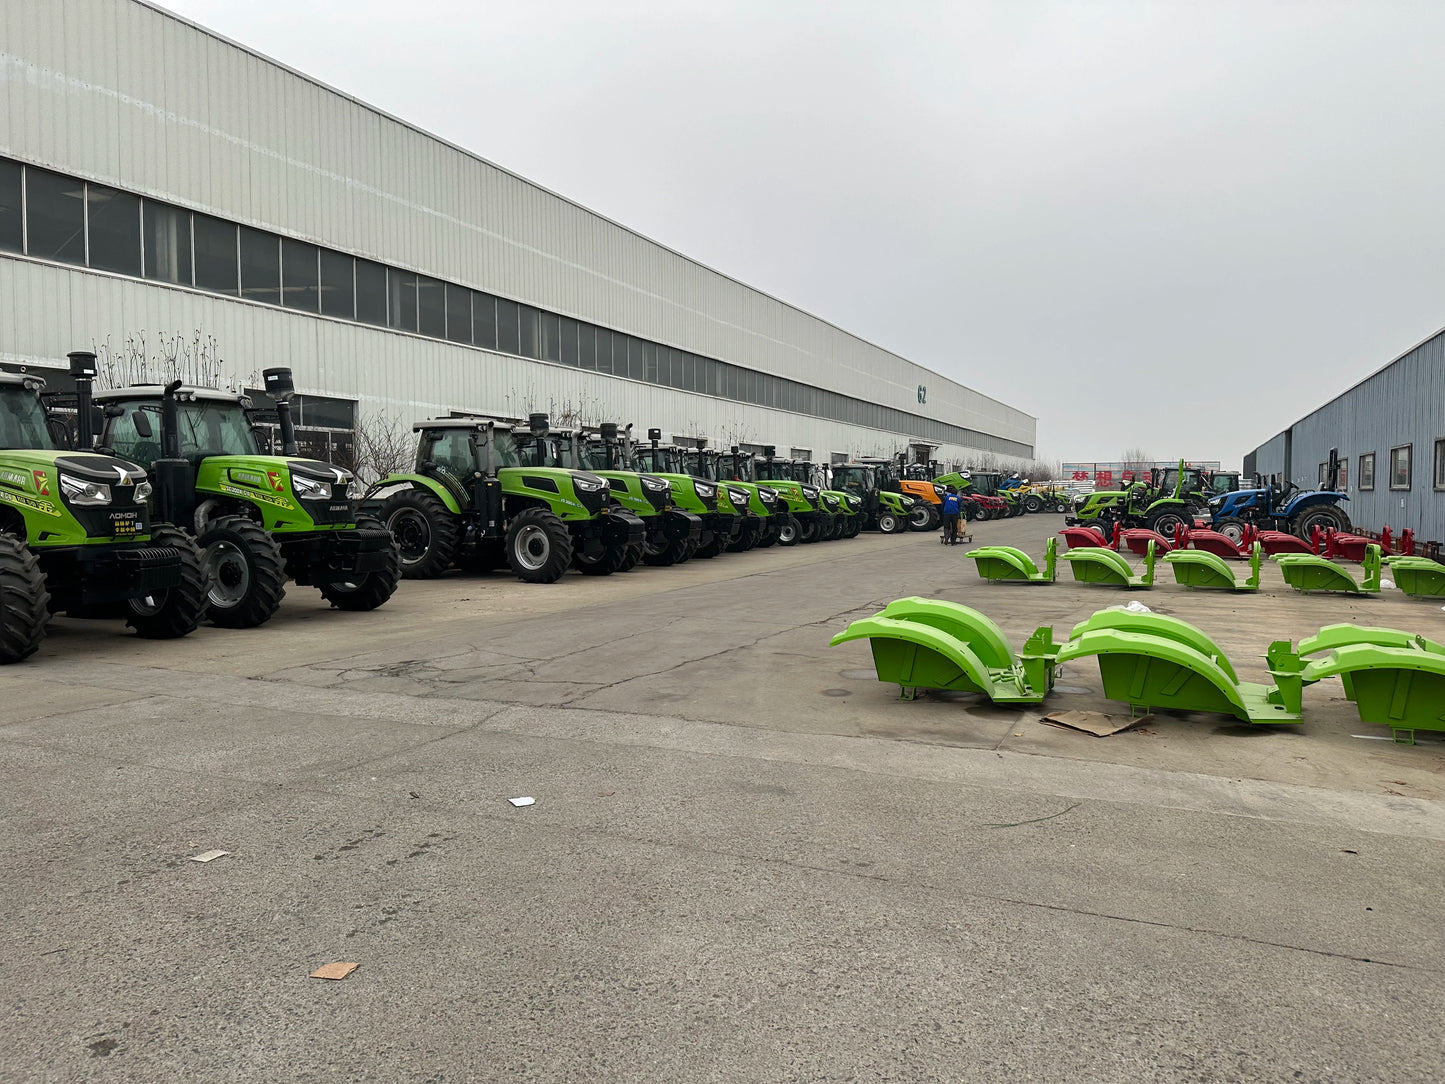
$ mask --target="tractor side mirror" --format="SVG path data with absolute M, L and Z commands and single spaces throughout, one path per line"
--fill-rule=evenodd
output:
M 141 437 L 146 438 L 150 438 L 154 436 L 154 431 L 149 419 L 142 410 L 139 409 L 132 412 L 132 422 L 137 434 Z

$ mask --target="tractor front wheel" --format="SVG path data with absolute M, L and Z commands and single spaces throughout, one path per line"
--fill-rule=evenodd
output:
M 1038 494 L 1030 493 L 1023 497 L 1021 502 L 1023 510 L 1028 513 L 1035 514 L 1044 512 L 1046 507 L 1043 497 Z
M 394 494 L 385 501 L 380 510 L 380 521 L 391 533 L 398 549 L 401 575 L 405 578 L 426 579 L 440 577 L 451 568 L 459 547 L 461 528 L 458 520 L 438 497 L 424 489 L 408 488 Z
M 911 510 L 907 518 L 907 524 L 910 529 L 921 532 L 931 531 L 936 525 L 935 514 L 932 503 L 921 503 Z
M 634 545 L 629 545 L 622 563 L 618 569 L 619 574 L 631 571 L 641 563 L 644 555 L 643 545 L 641 543 Z
M 779 529 L 778 544 L 789 548 L 799 543 L 801 526 L 798 519 L 790 513 L 785 516 Z
M 1172 541 L 1175 537 L 1180 526 L 1193 527 L 1192 521 L 1182 512 L 1174 510 L 1166 510 L 1157 513 L 1149 519 L 1147 526 L 1162 536 Z
M 49 598 L 44 578 L 37 559 L 22 540 L 6 534 L 0 534 L 0 663 L 11 663 L 21 661 L 36 651 L 44 636 L 49 616 Z
M 533 583 L 552 583 L 557 581 L 572 564 L 573 552 L 572 539 L 565 523 L 547 508 L 527 508 L 512 519 L 506 535 L 506 553 L 509 566 L 521 580 Z
M 1305 510 L 1296 518 L 1294 533 L 1303 540 L 1310 541 L 1313 527 L 1317 526 L 1322 530 L 1348 531 L 1351 527 L 1350 520 L 1344 511 L 1335 505 L 1316 505 Z
M 668 539 L 661 545 L 644 543 L 642 559 L 647 565 L 655 567 L 666 567 L 686 561 L 689 556 L 689 540 L 684 539 Z
M 205 616 L 208 599 L 208 585 L 205 563 L 199 547 L 186 533 L 173 526 L 163 525 L 151 529 L 151 545 L 171 547 L 180 553 L 180 581 L 176 586 L 158 591 L 150 596 L 126 600 L 126 623 L 135 629 L 138 637 L 150 639 L 170 639 L 186 636 L 198 626 Z
M 318 585 L 320 594 L 337 609 L 354 612 L 371 611 L 385 603 L 395 592 L 402 573 L 399 549 L 394 540 L 386 551 L 386 562 L 382 569 L 362 574 L 356 580 Z M 370 516 L 358 515 L 356 521 L 357 529 L 384 530 L 382 522 Z
M 727 545 L 726 552 L 745 552 L 754 548 L 757 543 L 759 531 L 759 522 L 750 517 L 745 519 L 740 529 L 738 537 Z
M 904 530 L 906 526 L 905 522 L 897 515 L 890 511 L 880 511 L 878 515 L 878 530 L 884 534 L 894 534 Z
M 1237 547 L 1241 545 L 1247 532 L 1248 525 L 1244 520 L 1228 516 L 1214 523 L 1212 529 L 1226 536 Z
M 207 617 L 216 625 L 229 628 L 251 628 L 265 623 L 275 614 L 284 596 L 286 579 L 284 561 L 277 543 L 262 527 L 243 516 L 231 515 L 214 519 L 196 541 L 203 553 L 207 579 Z
M 624 543 L 620 545 L 607 546 L 597 557 L 586 556 L 581 550 L 573 549 L 573 563 L 583 575 L 606 576 L 622 570 L 629 556 L 630 546 Z
M 798 538 L 801 543 L 810 544 L 818 542 L 821 534 L 821 527 L 816 514 L 799 522 Z

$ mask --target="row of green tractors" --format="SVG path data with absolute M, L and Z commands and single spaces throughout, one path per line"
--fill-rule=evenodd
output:
M 370 611 L 386 603 L 404 577 L 431 578 L 453 569 L 509 568 L 526 582 L 552 583 L 571 567 L 594 576 L 753 549 L 854 537 L 867 527 L 893 534 L 914 512 L 916 501 L 884 487 L 868 464 L 844 465 L 837 490 L 825 488 L 820 465 L 763 454 L 664 444 L 657 429 L 639 446 L 626 426 L 552 430 L 544 414 L 521 419 L 466 417 L 421 422 L 414 471 L 386 476 L 364 493 L 349 470 L 299 454 L 291 411 L 291 370 L 268 368 L 262 376 L 274 410 L 257 410 L 246 395 L 174 382 L 94 392 L 95 354 L 70 354 L 74 395 L 48 394 L 38 376 L 0 372 L 0 662 L 17 662 L 38 650 L 51 615 L 121 618 L 143 638 L 185 637 L 203 622 L 236 629 L 261 627 L 277 612 L 288 585 L 313 586 L 338 610 Z M 275 424 L 280 454 L 267 454 L 271 439 L 260 423 Z

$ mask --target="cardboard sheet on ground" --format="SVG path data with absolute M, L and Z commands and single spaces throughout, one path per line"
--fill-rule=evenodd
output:
M 310 973 L 308 977 L 337 981 L 344 979 L 354 971 L 359 965 L 355 962 L 334 962 L 322 966 Z
M 1062 729 L 1072 730 L 1098 737 L 1105 737 L 1131 728 L 1153 718 L 1148 714 L 1134 717 L 1122 716 L 1113 716 L 1098 712 L 1082 710 L 1052 712 L 1042 717 L 1040 722 Z

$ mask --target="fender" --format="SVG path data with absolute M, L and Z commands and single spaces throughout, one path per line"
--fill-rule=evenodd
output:
M 1069 550 L 1062 557 L 1069 562 L 1075 581 L 1127 587 L 1152 587 L 1155 569 L 1155 552 L 1154 543 L 1151 539 L 1147 544 L 1145 573 L 1137 577 L 1130 563 L 1114 550 L 1100 547 L 1085 547 Z
M 890 602 L 876 617 L 910 621 L 935 627 L 968 646 L 985 665 L 996 668 L 1006 668 L 1014 662 L 1007 641 L 999 627 L 982 613 L 969 607 L 947 601 L 911 596 Z
M 396 486 L 408 486 L 429 491 L 444 503 L 448 510 L 454 514 L 460 514 L 462 510 L 460 503 L 453 492 L 442 483 L 428 476 L 413 474 L 393 474 L 382 479 L 370 486 L 362 500 L 370 500 L 378 491 Z
M 1220 648 L 1200 629 L 1180 619 L 1157 613 L 1134 612 L 1121 608 L 1110 608 L 1097 612 L 1074 626 L 1070 634 L 1071 642 L 1090 632 L 1105 630 L 1135 632 L 1175 641 L 1213 659 L 1231 680 L 1237 683 L 1238 679 L 1229 661 Z
M 1303 509 L 1310 506 L 1323 504 L 1336 505 L 1342 501 L 1347 501 L 1351 498 L 1344 494 L 1330 491 L 1314 491 L 1298 495 L 1289 500 L 1278 514 L 1284 517 L 1293 518 Z

